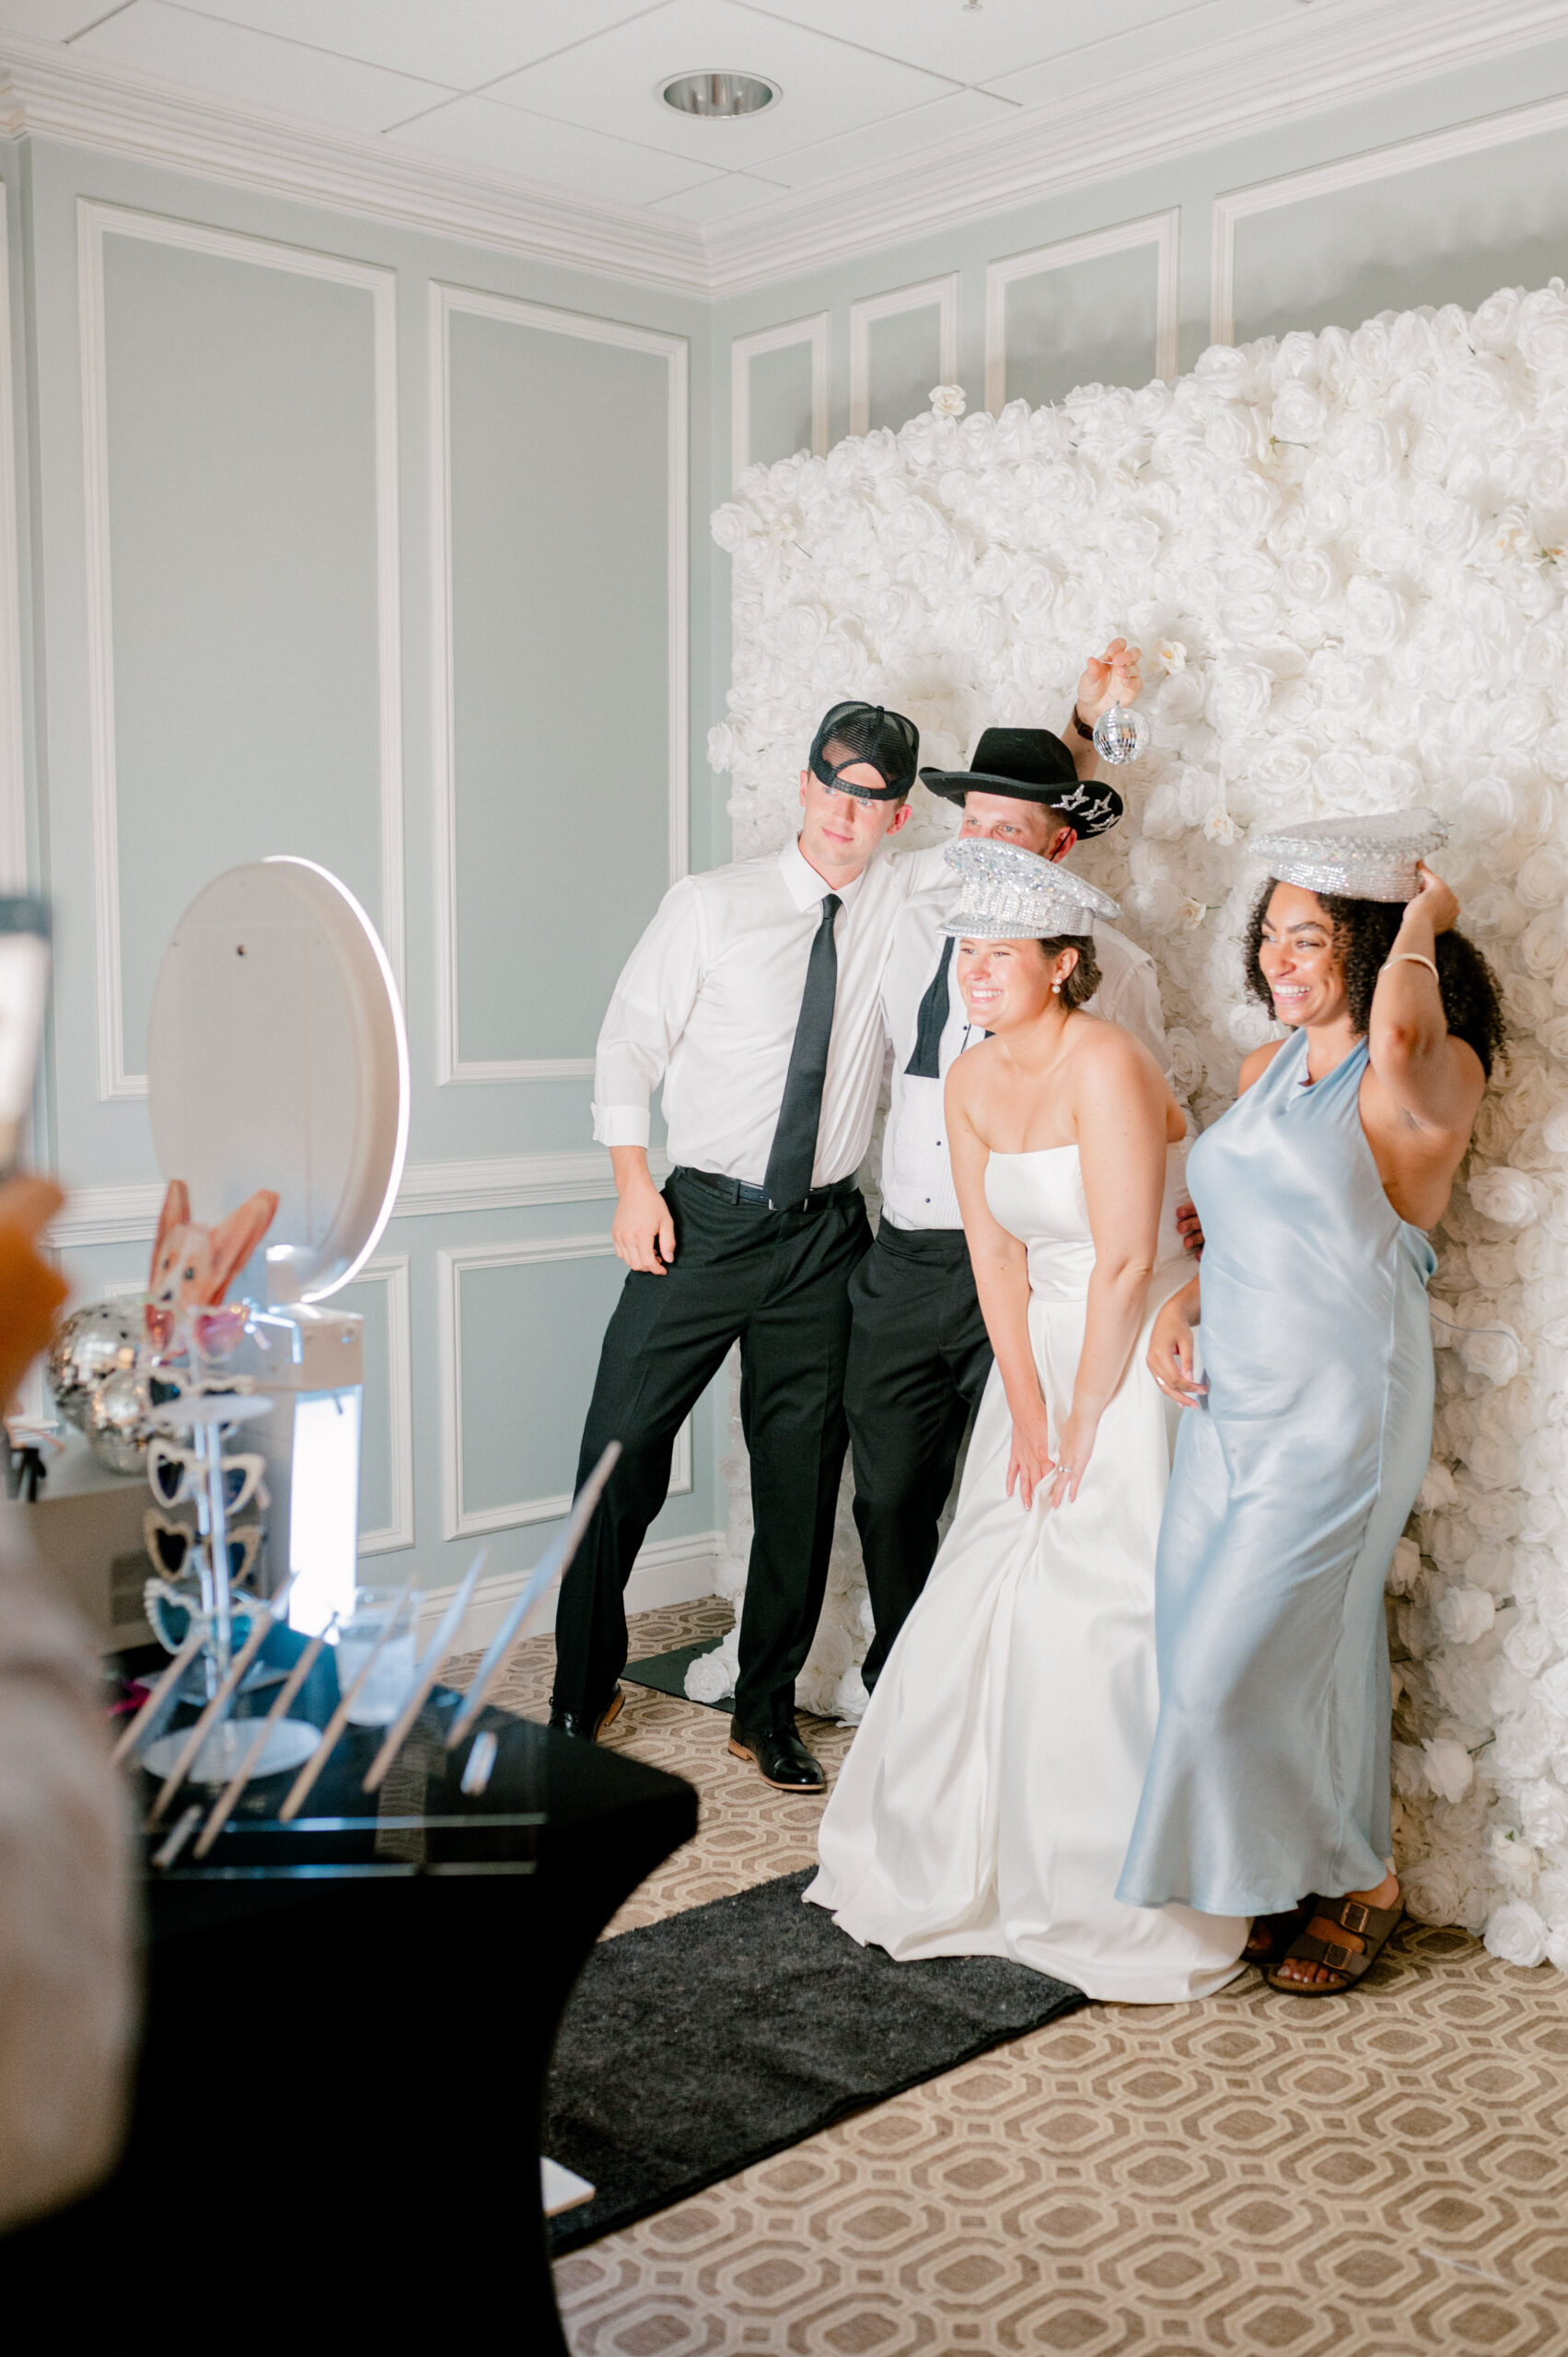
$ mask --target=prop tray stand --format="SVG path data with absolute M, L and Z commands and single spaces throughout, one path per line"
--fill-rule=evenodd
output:
M 282 2297 L 299 2328 L 390 2327 L 403 2336 L 424 2304 L 487 2291 L 522 2348 L 565 2356 L 553 2299 L 540 2191 L 539 2121 L 550 2050 L 573 1983 L 601 1930 L 631 1892 L 697 1829 L 697 1794 L 681 1780 L 491 1708 L 477 1723 L 497 1737 L 496 1760 L 482 1795 L 459 1790 L 468 1743 L 447 1754 L 444 1736 L 460 1697 L 437 1687 L 377 1794 L 359 1790 L 385 1730 L 349 1728 L 296 1823 L 275 1821 L 290 1774 L 253 1782 L 203 1863 L 144 1873 L 149 1941 L 145 2035 L 132 2135 L 109 2188 L 8 2245 L 6 2257 L 31 2258 L 57 2302 L 64 2266 L 81 2267 L 105 2286 L 141 2279 L 178 2230 L 180 2298 L 258 2296 L 261 2317 Z M 338 1699 L 329 1655 L 302 1688 L 295 1711 L 322 1724 Z M 267 1647 L 279 1662 L 297 1656 L 302 1640 L 277 1630 Z M 223 2193 L 216 2210 L 188 2199 L 202 2182 Z M 310 2247 L 308 2280 L 285 2285 Z M 157 1782 L 141 1776 L 138 1797 L 150 1804 Z

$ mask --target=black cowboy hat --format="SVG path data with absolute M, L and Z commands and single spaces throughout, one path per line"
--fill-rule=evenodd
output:
M 1053 732 L 1041 728 L 993 727 L 981 733 L 968 771 L 920 770 L 921 782 L 933 793 L 959 804 L 970 790 L 1000 795 L 1040 804 L 1060 813 L 1084 840 L 1094 837 L 1114 826 L 1124 813 L 1123 798 L 1107 784 L 1078 779 L 1069 749 Z

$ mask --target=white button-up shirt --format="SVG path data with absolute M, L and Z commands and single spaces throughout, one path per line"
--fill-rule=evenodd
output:
M 607 1146 L 647 1146 L 650 1095 L 661 1081 L 671 1162 L 755 1185 L 762 1184 L 774 1136 L 821 902 L 830 888 L 792 843 L 783 852 L 688 877 L 670 888 L 618 980 L 598 1041 L 593 1113 L 595 1138 Z M 879 989 L 899 911 L 933 872 L 928 854 L 901 860 L 878 852 L 854 882 L 839 889 L 836 998 L 812 1185 L 825 1186 L 855 1173 L 866 1153 L 880 1087 L 886 1050 Z
M 957 981 L 956 947 L 947 976 L 948 1006 L 939 1047 L 939 1079 L 912 1077 L 904 1071 L 915 1046 L 920 1004 L 935 975 L 942 946 L 941 922 L 951 903 L 950 890 L 921 890 L 900 913 L 880 993 L 886 1034 L 891 1051 L 890 1101 L 884 1139 L 882 1171 L 883 1216 L 900 1228 L 958 1228 L 962 1222 L 950 1165 L 944 1106 L 944 1081 L 956 1057 L 985 1036 L 982 1028 L 970 1027 Z M 1145 1042 L 1164 1071 L 1167 1052 L 1156 968 L 1147 954 L 1106 924 L 1093 925 L 1094 948 L 1103 980 L 1087 1007 L 1102 1018 L 1121 1024 Z

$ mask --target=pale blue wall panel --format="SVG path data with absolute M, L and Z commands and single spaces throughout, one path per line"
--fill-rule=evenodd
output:
M 749 463 L 769 464 L 811 447 L 813 441 L 812 388 L 813 354 L 811 344 L 804 342 L 749 357 Z
M 127 1069 L 144 1070 L 146 1014 L 158 964 L 176 918 L 201 886 L 225 867 L 280 851 L 310 856 L 343 877 L 377 918 L 381 911 L 377 543 L 371 296 L 363 289 L 136 238 L 112 236 L 105 240 L 105 327 L 122 960 Z
M 459 312 L 451 320 L 451 455 L 459 1011 L 463 1062 L 588 1056 L 616 974 L 668 882 L 668 366 L 663 355 Z
M 1079 384 L 1095 383 L 1143 386 L 1156 375 L 1157 250 L 1150 244 L 1014 281 L 1005 289 L 1005 399 L 1024 399 L 1032 406 L 1059 400 Z
M 869 321 L 867 334 L 869 425 L 895 430 L 929 408 L 929 391 L 941 380 L 940 309 L 934 305 Z
M 394 1515 L 390 1299 L 388 1281 L 370 1277 L 343 1288 L 332 1298 L 332 1307 L 359 1314 L 364 1319 L 364 1391 L 359 1509 L 360 1532 L 383 1531 L 391 1526 Z
M 569 1494 L 574 1485 L 578 1446 L 598 1361 L 599 1341 L 627 1274 L 605 1239 L 604 1250 L 590 1257 L 459 1269 L 462 1351 L 462 1422 L 463 1504 L 468 1512 L 482 1512 L 523 1500 Z
M 1238 220 L 1236 229 L 1236 331 L 1237 340 L 1335 324 L 1352 328 L 1383 310 L 1454 302 L 1471 309 L 1503 285 L 1538 286 L 1568 273 L 1568 133 L 1558 132 L 1428 165 Z

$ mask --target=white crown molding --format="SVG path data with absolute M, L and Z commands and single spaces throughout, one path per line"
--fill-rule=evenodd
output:
M 359 1271 L 355 1283 L 381 1283 L 387 1289 L 389 1403 L 389 1415 L 391 1518 L 389 1526 L 359 1533 L 358 1553 L 361 1557 L 408 1549 L 415 1543 L 413 1455 L 414 1441 L 410 1255 L 398 1254 L 375 1257 Z
M 455 312 L 637 351 L 662 358 L 667 370 L 667 786 L 668 882 L 677 882 L 689 868 L 690 720 L 689 633 L 689 346 L 685 338 L 432 280 L 429 290 L 429 362 L 432 739 L 436 872 L 436 1080 L 438 1085 L 534 1082 L 592 1074 L 592 1057 L 465 1060 L 461 1053 L 458 966 L 456 659 L 453 582 L 450 421 L 450 322 Z
M 378 726 L 378 793 L 381 879 L 380 935 L 401 994 L 404 990 L 401 631 L 398 475 L 396 273 L 391 269 L 81 197 L 77 203 L 78 293 L 81 375 L 93 867 L 97 931 L 99 1097 L 109 1101 L 146 1096 L 147 1075 L 126 1069 L 122 999 L 108 425 L 109 389 L 105 317 L 104 247 L 107 237 L 133 238 L 353 287 L 369 294 L 372 308 Z
M 1235 341 L 1236 231 L 1242 220 L 1398 176 L 1427 166 L 1448 162 L 1568 128 L 1568 97 L 1557 97 L 1469 122 L 1220 194 L 1213 207 L 1211 339 L 1225 345 Z
M 596 1147 L 587 1151 L 408 1163 L 393 1210 L 393 1217 L 429 1217 L 611 1199 L 616 1192 L 609 1151 Z M 165 1190 L 160 1181 L 75 1188 L 49 1232 L 54 1248 L 68 1250 L 124 1244 L 149 1244 L 154 1237 Z M 662 1183 L 670 1167 L 667 1153 L 656 1148 L 648 1158 L 654 1177 Z
M 717 297 L 736 295 L 1126 173 L 1469 65 L 1568 33 L 1568 0 L 1400 0 L 1369 25 L 1362 0 L 1321 0 L 1312 10 L 1282 9 L 1279 21 L 1192 52 L 1178 63 L 1154 63 L 1097 87 L 1091 103 L 1028 111 L 1014 125 L 941 142 L 900 168 L 875 168 L 707 228 L 707 290 Z
M 811 354 L 811 447 L 813 456 L 826 456 L 830 426 L 830 314 L 826 310 L 734 339 L 731 343 L 731 480 L 737 485 L 750 463 L 750 368 L 753 358 L 773 352 L 808 344 Z
M 995 261 L 987 267 L 985 285 L 984 362 L 985 406 L 994 416 L 1005 403 L 1007 292 L 1016 284 L 1116 253 L 1148 247 L 1155 250 L 1156 281 L 1153 373 L 1170 381 L 1178 373 L 1180 313 L 1179 261 L 1180 212 L 1179 207 Z
M 1316 6 L 1169 62 L 1154 63 L 1097 87 L 1093 105 L 1027 109 L 1014 126 L 940 142 L 897 169 L 877 167 L 779 200 L 705 230 L 656 210 L 576 198 L 497 172 L 453 167 L 389 148 L 384 141 L 315 129 L 266 110 L 206 99 L 171 82 L 20 36 L 0 34 L 0 132 L 52 136 L 188 172 L 476 244 L 700 296 L 727 296 L 1203 148 L 1568 34 L 1568 0 L 1396 0 L 1370 25 L 1362 0 L 1318 0 Z
M 607 1234 L 528 1239 L 524 1241 L 438 1250 L 437 1264 L 442 1466 L 443 1538 L 449 1541 L 563 1517 L 572 1504 L 572 1491 L 506 1502 L 486 1508 L 469 1508 L 465 1503 L 463 1475 L 463 1400 L 462 1276 L 473 1271 L 612 1256 L 615 1248 Z M 691 1424 L 689 1415 L 676 1436 L 668 1497 L 690 1493 L 693 1485 Z
M 185 87 L 127 67 L 104 65 L 80 52 L 0 33 L 0 133 L 52 137 L 267 193 L 369 216 L 443 238 L 698 295 L 708 292 L 702 232 L 673 215 L 615 203 L 598 203 L 480 168 L 454 168 L 367 137 L 319 129 L 265 109 L 203 98 Z
M 870 375 L 870 329 L 877 321 L 932 308 L 938 313 L 938 382 L 953 382 L 958 373 L 959 279 L 957 272 L 856 301 L 850 308 L 850 435 L 862 435 L 869 430 L 871 396 Z
M 22 698 L 21 593 L 9 262 L 9 236 L 6 188 L 0 183 L 0 890 L 19 891 L 27 882 L 27 801 Z

